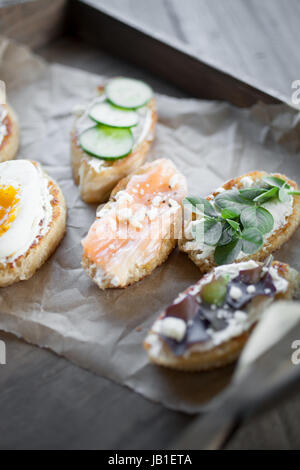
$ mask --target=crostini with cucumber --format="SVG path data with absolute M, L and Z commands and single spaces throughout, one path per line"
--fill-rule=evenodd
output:
M 157 117 L 155 102 L 152 90 L 147 84 L 139 80 L 122 77 L 117 77 L 107 82 L 105 86 L 98 86 L 98 96 L 88 105 L 86 109 L 79 112 L 71 132 L 71 155 L 74 181 L 79 185 L 81 197 L 86 203 L 101 203 L 107 201 L 111 191 L 121 179 L 138 169 L 144 162 L 153 139 Z
M 206 198 L 196 197 L 187 197 L 184 202 L 185 216 L 183 236 L 179 241 L 179 248 L 188 254 L 191 260 L 199 267 L 200 271 L 204 273 L 218 265 L 251 260 L 261 261 L 288 241 L 300 224 L 300 193 L 297 184 L 282 174 L 268 174 L 262 171 L 255 171 L 245 175 L 229 180 Z

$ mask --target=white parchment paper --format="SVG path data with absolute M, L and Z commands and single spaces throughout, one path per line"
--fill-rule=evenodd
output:
M 19 115 L 21 130 L 21 145 L 19 157 L 38 160 L 59 183 L 65 194 L 69 210 L 67 235 L 58 250 L 32 279 L 0 290 L 0 329 L 13 333 L 36 345 L 49 348 L 80 366 L 130 387 L 147 397 L 175 409 L 192 412 L 209 405 L 210 401 L 229 382 L 233 366 L 210 372 L 185 374 L 159 368 L 150 364 L 141 345 L 149 327 L 158 314 L 182 290 L 199 279 L 199 272 L 187 256 L 175 250 L 166 263 L 141 282 L 124 290 L 115 289 L 102 292 L 89 279 L 80 266 L 82 250 L 80 242 L 94 219 L 96 206 L 87 205 L 82 202 L 71 175 L 69 135 L 73 120 L 72 110 L 76 104 L 84 104 L 94 95 L 95 87 L 106 78 L 59 65 L 48 65 L 25 49 L 2 38 L 0 42 L 0 79 L 6 81 L 9 100 Z M 283 172 L 300 183 L 300 142 L 299 113 L 283 105 L 267 106 L 260 104 L 250 109 L 237 109 L 226 103 L 181 99 L 157 95 L 159 118 L 155 141 L 148 158 L 166 157 L 172 159 L 187 178 L 190 194 L 203 196 L 229 178 L 255 169 Z M 300 269 L 300 230 L 291 240 L 276 257 Z

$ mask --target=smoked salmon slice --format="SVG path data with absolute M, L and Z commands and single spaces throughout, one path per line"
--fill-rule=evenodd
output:
M 182 201 L 186 195 L 187 190 L 185 177 L 181 174 L 169 159 L 159 159 L 143 166 L 133 174 L 120 181 L 113 191 L 109 201 L 98 210 L 96 218 L 83 242 L 83 256 L 82 265 L 94 282 L 102 289 L 113 287 L 125 287 L 141 279 L 152 272 L 155 268 L 164 262 L 174 248 L 182 226 Z

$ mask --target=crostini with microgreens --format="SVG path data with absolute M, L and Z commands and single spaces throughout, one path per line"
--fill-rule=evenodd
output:
M 255 171 L 245 175 L 232 179 L 205 198 L 193 197 L 188 197 L 184 200 L 185 218 L 183 236 L 179 241 L 180 250 L 187 253 L 190 258 L 199 268 L 201 272 L 207 272 L 215 266 L 252 259 L 260 262 L 288 241 L 300 224 L 300 193 L 297 184 L 282 174 L 271 174 L 261 171 Z

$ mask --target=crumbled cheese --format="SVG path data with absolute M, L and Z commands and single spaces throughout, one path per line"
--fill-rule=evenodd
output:
M 145 207 L 142 207 L 136 211 L 130 218 L 129 220 L 131 225 L 136 228 L 142 228 L 143 226 L 141 222 L 144 220 L 146 213 L 146 211 Z
M 128 201 L 130 204 L 133 200 L 133 196 L 129 194 L 129 193 L 124 190 L 120 190 L 115 196 L 115 200 L 120 201 L 118 202 Z
M 113 232 L 116 232 L 117 228 L 117 223 L 115 219 L 115 218 L 110 217 L 109 219 L 108 217 L 108 221 L 111 228 Z
M 241 178 L 240 183 L 242 184 L 243 188 L 250 188 L 253 184 L 254 183 L 253 179 L 249 176 L 245 176 Z
M 266 288 L 265 290 L 264 288 L 264 293 L 268 295 L 269 294 L 271 293 L 271 289 L 270 288 Z
M 247 292 L 250 294 L 254 293 L 256 290 L 255 286 L 253 285 L 249 285 L 247 288 Z
M 155 196 L 153 199 L 152 204 L 154 207 L 158 207 L 162 200 L 161 196 Z
M 185 322 L 182 319 L 174 317 L 167 317 L 161 320 L 160 329 L 160 334 L 176 340 L 176 341 L 180 341 L 184 338 L 186 331 L 187 326 Z
M 277 292 L 286 292 L 286 291 L 288 287 L 288 281 L 282 277 L 278 274 L 278 270 L 272 266 L 269 268 L 269 272 L 272 277 L 273 282 Z
M 238 300 L 242 295 L 242 291 L 239 287 L 235 286 L 231 286 L 229 293 L 229 294 L 233 299 Z
M 129 220 L 132 215 L 132 209 L 130 208 L 119 208 L 117 212 L 117 216 L 120 222 L 121 221 L 125 221 Z
M 149 210 L 148 209 L 147 215 L 151 221 L 155 219 L 157 217 L 158 213 L 158 209 L 154 207 L 150 207 L 152 208 Z
M 169 199 L 168 203 L 169 203 L 170 208 L 171 206 L 171 212 L 176 212 L 180 206 L 179 206 L 178 202 L 173 199 Z
M 215 193 L 221 193 L 225 191 L 226 191 L 224 187 L 220 186 L 222 187 L 220 187 L 215 190 Z

